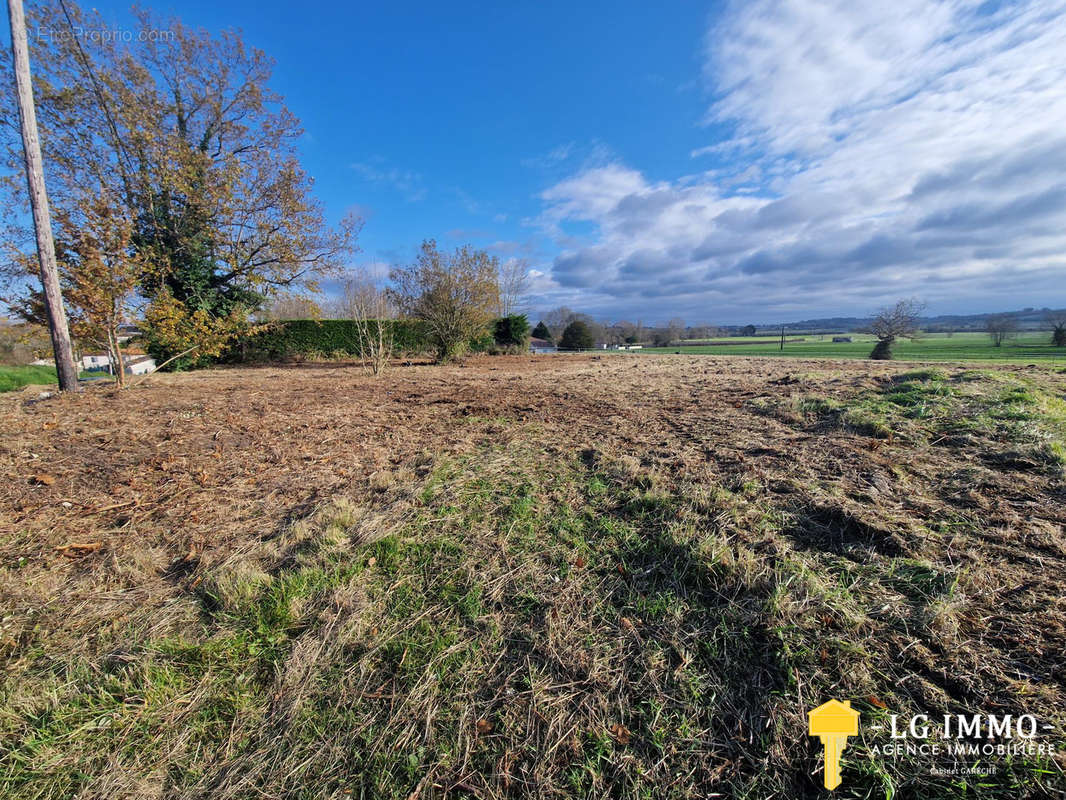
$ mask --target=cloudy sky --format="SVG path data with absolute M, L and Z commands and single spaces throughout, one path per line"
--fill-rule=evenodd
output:
M 534 275 L 533 312 L 564 304 L 604 319 L 730 323 L 787 321 L 829 315 L 861 315 L 900 297 L 919 296 L 935 314 L 1066 304 L 1066 3 L 909 0 L 869 3 L 846 0 L 746 0 L 734 3 L 556 2 L 475 3 L 397 2 L 382 8 L 336 1 L 295 13 L 264 14 L 262 2 L 185 0 L 172 10 L 186 21 L 216 29 L 234 25 L 278 60 L 275 84 L 306 125 L 305 158 L 333 215 L 355 206 L 366 218 L 361 260 L 385 264 L 409 259 L 423 237 L 449 246 L 470 242 L 507 258 L 527 258 Z M 123 2 L 109 11 L 120 21 Z
M 595 303 L 632 315 L 643 307 L 697 319 L 705 309 L 738 309 L 723 317 L 794 318 L 834 313 L 860 313 L 901 295 L 926 298 L 932 310 L 975 310 L 1056 303 L 1066 300 L 1066 18 L 1063 4 L 899 1 L 881 4 L 789 0 L 739 3 L 711 22 L 702 43 L 702 79 L 715 92 L 703 120 L 721 134 L 691 152 L 692 171 L 672 179 L 651 180 L 636 161 L 614 160 L 579 172 L 540 193 L 546 206 L 540 218 L 562 249 L 549 270 L 553 286 L 597 298 Z M 568 237 L 574 222 L 592 227 Z

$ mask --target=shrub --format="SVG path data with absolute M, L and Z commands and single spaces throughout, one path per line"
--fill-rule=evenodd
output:
M 271 361 L 305 357 L 313 353 L 345 354 L 354 357 L 360 357 L 364 351 L 359 322 L 353 320 L 287 320 L 270 324 L 253 334 L 234 343 L 223 358 L 228 361 Z M 431 348 L 425 325 L 417 320 L 369 320 L 365 322 L 372 336 L 380 324 L 389 325 L 392 329 L 395 351 L 413 353 L 423 352 Z
M 396 267 L 389 274 L 394 287 L 389 290 L 390 296 L 402 312 L 424 322 L 439 361 L 444 362 L 460 356 L 469 346 L 470 341 L 487 331 L 493 318 L 493 310 L 499 306 L 498 259 L 481 250 L 463 247 L 450 254 L 440 252 L 433 240 L 426 240 L 414 264 L 406 268 Z
M 592 332 L 588 326 L 579 319 L 570 323 L 563 332 L 559 345 L 562 350 L 573 350 L 590 349 L 595 346 L 595 340 Z
M 530 327 L 526 315 L 516 314 L 499 318 L 494 322 L 493 333 L 495 344 L 501 348 L 520 349 L 525 348 L 528 344 Z
M 532 337 L 542 339 L 552 343 L 554 339 L 549 329 L 543 321 L 540 321 L 532 332 Z

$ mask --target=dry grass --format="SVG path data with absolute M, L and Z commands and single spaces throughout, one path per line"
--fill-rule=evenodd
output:
M 0 589 L 5 667 L 0 725 L 0 795 L 15 797 L 772 797 L 818 796 L 821 766 L 803 714 L 828 696 L 850 697 L 863 714 L 863 735 L 845 751 L 843 797 L 1062 797 L 1062 759 L 1014 758 L 987 778 L 934 776 L 931 760 L 885 758 L 873 727 L 890 713 L 1036 713 L 1061 751 L 1066 714 L 1066 634 L 1063 374 L 1033 369 L 902 371 L 890 364 L 621 356 L 477 359 L 460 366 L 400 368 L 377 380 L 340 366 L 224 371 L 155 378 L 126 393 L 101 390 L 39 402 L 18 395 L 0 399 L 5 435 L 0 445 Z

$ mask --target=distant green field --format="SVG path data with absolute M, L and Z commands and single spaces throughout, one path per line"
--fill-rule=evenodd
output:
M 1050 333 L 1034 332 L 1019 335 L 998 347 L 993 346 L 988 335 L 983 333 L 929 334 L 915 341 L 900 341 L 892 348 L 896 360 L 941 361 L 992 360 L 1022 363 L 1058 361 L 1066 366 L 1066 348 L 1055 348 L 1050 345 Z M 875 337 L 863 334 L 848 334 L 854 340 L 849 343 L 832 343 L 832 335 L 796 337 L 788 338 L 805 338 L 803 342 L 787 342 L 783 350 L 779 349 L 779 342 L 765 337 L 755 337 L 752 344 L 710 344 L 653 348 L 645 348 L 641 353 L 674 353 L 749 356 L 778 356 L 802 358 L 839 358 L 856 359 L 869 357 Z M 739 337 L 720 340 L 732 342 L 747 341 Z

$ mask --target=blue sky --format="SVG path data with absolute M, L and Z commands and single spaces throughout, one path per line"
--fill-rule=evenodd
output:
M 603 319 L 739 323 L 867 313 L 902 296 L 921 296 L 933 314 L 1066 304 L 1066 3 L 1044 2 L 761 0 L 733 3 L 347 3 L 291 4 L 189 0 L 151 7 L 212 31 L 233 26 L 278 61 L 273 84 L 305 125 L 304 161 L 333 219 L 354 205 L 365 218 L 360 262 L 407 262 L 423 238 L 488 248 L 502 258 L 526 257 L 533 272 L 532 313 L 565 304 Z M 118 26 L 128 21 L 126 4 L 108 1 L 96 7 Z

